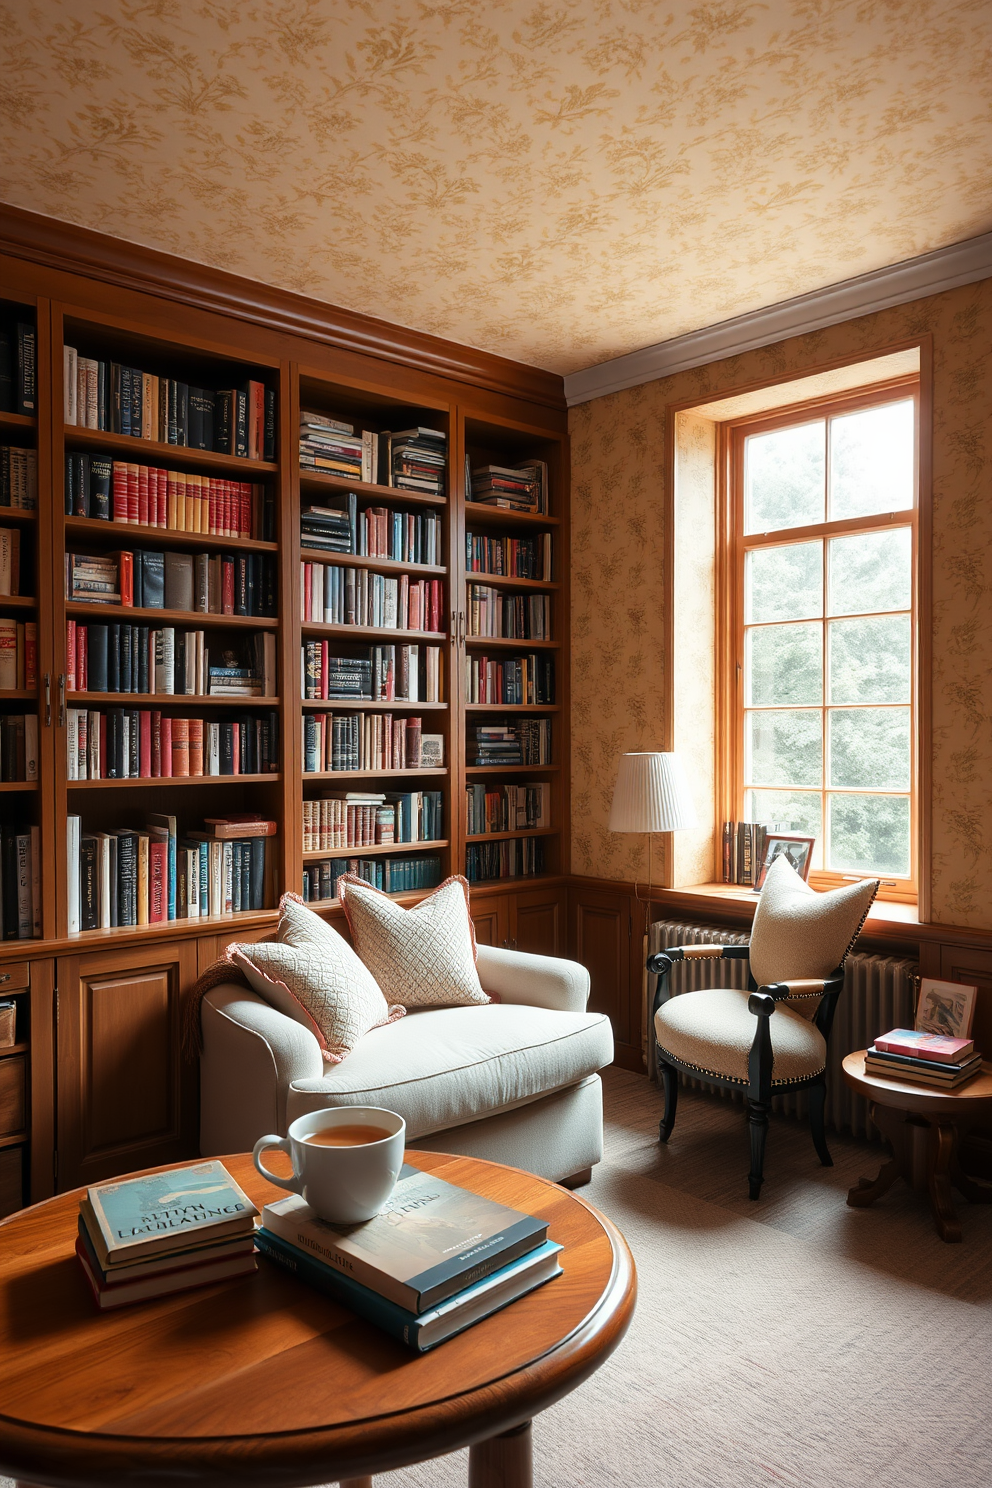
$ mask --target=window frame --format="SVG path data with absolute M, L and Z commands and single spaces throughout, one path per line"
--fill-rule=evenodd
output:
M 717 665 L 717 798 L 716 845 L 721 843 L 723 820 L 744 820 L 745 703 L 744 684 L 745 610 L 744 574 L 745 554 L 751 549 L 836 537 L 851 533 L 909 527 L 912 535 L 911 664 L 910 877 L 883 878 L 878 898 L 913 904 L 919 900 L 922 855 L 921 742 L 923 735 L 922 646 L 923 598 L 921 565 L 923 512 L 921 376 L 913 374 L 865 388 L 835 394 L 720 423 L 718 448 L 716 657 Z M 744 453 L 746 437 L 907 399 L 914 402 L 914 505 L 899 511 L 744 535 Z M 813 869 L 808 880 L 817 889 L 829 889 L 880 874 Z M 826 779 L 819 787 L 824 810 L 821 831 L 826 831 Z M 830 443 L 827 439 L 825 482 L 829 482 Z M 827 708 L 825 696 L 819 707 L 825 719 Z M 824 638 L 826 634 L 826 598 L 824 594 Z

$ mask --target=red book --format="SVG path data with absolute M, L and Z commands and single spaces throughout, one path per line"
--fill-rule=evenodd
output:
M 29 690 L 36 688 L 38 683 L 37 666 L 37 622 L 27 620 L 24 625 L 25 688 Z
M 234 612 L 234 560 L 228 557 L 223 557 L 221 575 L 221 613 L 231 616 Z
M 167 471 L 166 476 L 166 525 L 175 530 L 182 530 L 185 525 L 185 513 L 184 508 L 181 522 L 178 513 L 179 489 L 177 475 L 175 471 Z
M 77 636 L 76 674 L 77 675 L 78 691 L 88 691 L 88 627 L 83 626 L 78 629 Z
M 122 551 L 112 556 L 117 558 L 119 573 L 119 584 L 121 604 L 128 607 L 133 607 L 133 553 Z
M 149 478 L 150 472 L 149 467 L 141 464 L 138 468 L 138 521 L 140 525 L 149 525 Z
M 152 839 L 149 844 L 149 923 L 166 921 L 168 914 L 168 843 Z
M 121 461 L 114 461 L 112 468 L 112 515 L 115 522 L 127 523 L 128 519 L 127 464 Z
M 329 649 L 327 640 L 321 640 L 320 645 L 320 699 L 327 699 L 329 695 L 329 668 L 328 663 Z
M 153 710 L 150 715 L 151 721 L 150 729 L 151 735 L 151 772 L 152 778 L 159 778 L 161 774 L 161 728 L 162 716 L 160 710 Z
M 167 526 L 167 499 L 168 495 L 167 472 L 162 469 L 155 469 L 156 483 L 156 526 L 163 528 Z
M 189 719 L 176 717 L 171 720 L 172 760 L 171 773 L 173 777 L 188 777 L 190 773 L 189 734 Z
M 151 713 L 143 708 L 139 713 L 139 778 L 147 779 L 152 777 Z
M 192 719 L 186 720 L 188 727 L 188 772 L 190 776 L 204 776 L 204 757 L 203 719 Z
M 897 1029 L 875 1040 L 875 1048 L 884 1052 L 919 1058 L 940 1063 L 957 1064 L 970 1057 L 974 1052 L 974 1041 L 970 1039 L 953 1038 L 916 1030 Z
M 77 631 L 77 624 L 75 620 L 69 619 L 67 623 L 66 648 L 67 691 L 75 691 L 82 690 L 77 686 L 76 675 Z
M 132 524 L 137 524 L 139 508 L 139 466 L 135 463 L 128 462 L 126 467 L 127 473 L 127 521 Z
M 217 535 L 217 501 L 219 480 L 210 476 L 208 486 L 208 532 L 212 535 Z
M 239 536 L 249 538 L 251 526 L 251 511 L 252 489 L 250 483 L 240 482 L 239 487 Z M 261 459 L 261 449 L 257 457 Z
M 231 535 L 230 528 L 231 491 L 232 483 L 225 478 L 221 482 L 220 519 L 219 533 L 224 536 Z
M 161 764 L 160 773 L 163 778 L 168 778 L 172 776 L 172 718 L 168 716 L 161 716 L 160 745 Z

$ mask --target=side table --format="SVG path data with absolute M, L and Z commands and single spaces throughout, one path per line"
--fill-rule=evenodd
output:
M 957 1159 L 960 1136 L 976 1123 L 992 1119 L 992 1073 L 984 1071 L 954 1092 L 875 1076 L 865 1072 L 865 1050 L 848 1054 L 843 1061 L 844 1080 L 869 1101 L 870 1118 L 891 1144 L 893 1154 L 873 1181 L 864 1178 L 848 1192 L 847 1204 L 854 1207 L 866 1207 L 886 1193 L 898 1176 L 917 1190 L 927 1194 L 938 1234 L 946 1242 L 956 1242 L 962 1239 L 961 1226 L 952 1202 L 952 1186 L 972 1203 L 992 1204 L 992 1187 L 964 1174 Z

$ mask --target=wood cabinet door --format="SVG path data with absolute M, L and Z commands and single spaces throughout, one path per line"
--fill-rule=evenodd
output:
M 633 1014 L 631 947 L 633 926 L 631 897 L 627 894 L 574 886 L 569 889 L 571 955 L 589 970 L 591 982 L 590 1010 L 607 1014 L 613 1026 L 617 1062 L 625 1067 L 641 1070 L 639 1013 Z
M 196 941 L 184 941 L 61 957 L 57 964 L 57 1186 L 60 1191 L 146 1167 L 195 1156 L 198 1150 L 197 1064 L 182 1053 L 181 1036 L 183 1004 L 198 974 Z
M 506 896 L 497 895 L 478 898 L 472 902 L 471 911 L 477 944 L 504 947 L 509 941 L 509 902 Z
M 510 900 L 510 941 L 514 949 L 531 953 L 553 956 L 562 955 L 564 939 L 562 921 L 564 916 L 563 891 L 556 889 L 535 889 L 516 893 Z

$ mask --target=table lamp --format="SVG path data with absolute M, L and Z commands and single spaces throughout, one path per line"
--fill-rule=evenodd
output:
M 609 830 L 615 832 L 640 832 L 648 834 L 648 887 L 650 895 L 652 833 L 691 829 L 698 823 L 681 758 L 674 752 L 626 753 L 621 757 L 608 825 Z

